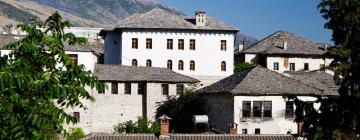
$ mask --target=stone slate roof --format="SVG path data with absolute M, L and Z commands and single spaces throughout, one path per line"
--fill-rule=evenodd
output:
M 286 73 L 291 77 L 309 86 L 315 87 L 325 91 L 324 92 L 328 95 L 332 95 L 337 96 L 339 95 L 338 91 L 339 87 L 338 84 L 337 86 L 334 80 L 334 76 L 325 72 L 326 71 L 317 70 L 315 71 L 307 72 L 303 71 L 299 71 L 295 72 L 288 71 L 284 72 Z
M 273 34 L 267 37 L 255 44 L 246 49 L 243 50 L 242 53 L 263 54 L 271 54 L 290 55 L 324 55 L 326 52 L 324 48 L 324 44 L 316 43 L 312 41 L 303 38 L 295 35 L 286 31 L 278 31 Z M 286 41 L 287 43 L 287 48 L 285 51 L 283 48 L 283 42 Z
M 96 76 L 98 76 L 99 80 L 106 81 L 130 82 L 159 82 L 180 83 L 194 83 L 199 82 L 198 80 L 178 73 L 174 72 L 169 69 L 165 68 L 150 67 L 132 66 L 116 65 L 100 64 L 96 64 L 95 66 L 95 70 L 94 72 Z
M 290 135 L 286 135 L 264 134 L 255 135 L 251 134 L 242 135 L 220 134 L 172 134 L 167 138 L 157 138 L 155 135 L 151 134 L 117 134 L 97 133 L 92 133 L 79 140 L 296 140 L 295 136 Z
M 117 24 L 115 26 L 109 27 L 103 30 L 109 31 L 113 30 L 117 28 L 127 28 L 154 29 L 172 29 L 195 30 L 209 30 L 230 31 L 238 31 L 237 29 L 220 21 L 219 21 L 212 17 L 208 16 L 207 17 L 207 21 L 206 26 L 201 27 L 195 25 L 195 19 L 191 17 L 176 15 L 163 10 L 158 8 L 156 8 L 144 14 L 134 14 L 122 20 Z
M 200 93 L 204 93 L 208 94 L 215 93 L 222 93 L 234 95 L 264 96 L 265 95 L 302 95 L 317 96 L 321 96 L 325 95 L 322 90 L 315 87 L 312 87 L 294 79 L 279 73 L 272 71 L 260 66 L 255 66 L 257 67 L 246 69 L 239 73 L 234 74 L 211 85 L 199 90 Z
M 90 49 L 88 49 L 92 46 L 90 45 L 85 46 L 81 45 L 70 45 L 66 42 L 64 42 L 64 50 L 67 51 L 84 52 L 94 52 Z M 18 39 L 13 38 L 16 36 L 10 35 L 4 35 L 0 34 L 0 50 L 5 50 L 4 46 L 10 43 L 12 43 L 18 41 Z M 19 36 L 17 37 L 21 38 L 24 36 Z

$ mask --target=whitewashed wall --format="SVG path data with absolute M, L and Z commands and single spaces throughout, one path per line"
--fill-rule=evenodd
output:
M 131 65 L 133 58 L 137 60 L 139 66 L 146 66 L 146 60 L 150 58 L 153 67 L 167 67 L 167 60 L 172 60 L 173 66 L 173 71 L 192 77 L 207 77 L 209 81 L 215 77 L 216 81 L 233 74 L 234 34 L 230 32 L 225 32 L 177 31 L 153 31 L 129 30 L 125 30 L 121 34 L 109 33 L 106 38 L 106 45 L 105 63 L 111 64 L 118 63 L 125 65 Z M 196 39 L 196 50 L 191 50 L 189 49 L 190 39 Z M 221 40 L 226 40 L 227 44 L 227 50 L 222 52 L 220 48 L 221 44 Z M 132 38 L 138 38 L 138 49 L 132 49 Z M 146 49 L 146 38 L 152 38 L 152 49 Z M 167 39 L 173 39 L 173 50 L 167 50 Z M 178 39 L 184 39 L 184 50 L 178 50 Z M 178 61 L 181 60 L 184 62 L 184 70 L 178 70 Z M 190 61 L 195 60 L 195 71 L 190 71 Z M 221 62 L 226 61 L 226 71 L 221 71 Z M 113 47 L 121 47 L 121 50 L 118 50 Z M 115 40 L 118 44 L 117 45 L 113 44 Z M 121 58 L 117 58 L 119 54 Z
M 311 71 L 320 69 L 320 65 L 323 64 L 326 66 L 328 66 L 332 61 L 333 60 L 328 58 L 324 59 L 320 58 L 302 57 L 289 57 L 288 60 L 288 65 L 286 68 L 284 63 L 286 59 L 287 58 L 281 57 L 267 57 L 267 68 L 273 70 L 273 66 L 274 62 L 278 62 L 279 64 L 279 68 L 278 72 L 290 71 L 290 63 L 295 63 L 295 71 L 304 70 L 304 63 L 308 63 L 309 65 L 309 70 Z
M 285 118 L 285 112 L 286 100 L 281 96 L 234 96 L 234 122 L 238 124 L 238 134 L 242 134 L 242 129 L 247 129 L 248 134 L 255 134 L 255 128 L 260 128 L 261 134 L 287 134 L 288 130 L 292 132 L 292 134 L 296 134 L 298 130 L 297 129 L 297 124 L 293 122 L 293 119 Z M 272 101 L 272 118 L 254 119 L 256 118 L 242 118 L 242 107 L 243 101 L 251 101 L 251 105 L 253 106 L 253 101 Z M 315 101 L 316 98 L 308 96 L 300 96 L 299 99 L 306 101 Z M 317 108 L 321 105 L 314 102 L 314 107 Z M 295 111 L 295 104 L 294 109 Z
M 94 132 L 113 132 L 113 126 L 119 123 L 131 120 L 136 121 L 138 117 L 143 116 L 143 95 L 138 94 L 138 83 L 132 83 L 131 94 L 124 94 L 124 83 L 118 83 L 118 94 L 111 94 L 111 84 L 107 83 L 108 88 L 105 92 L 105 94 L 98 94 L 98 92 L 90 89 L 90 93 L 95 97 L 95 102 L 84 101 L 88 109 L 84 111 L 84 110 L 76 108 L 71 109 L 67 109 L 68 113 L 80 112 L 80 122 L 75 125 L 67 125 L 65 128 L 80 127 L 84 130 L 86 134 Z M 156 109 L 157 107 L 157 102 L 160 102 L 166 100 L 168 96 L 161 93 L 161 83 L 147 83 L 147 98 L 146 96 L 147 104 L 145 107 L 147 108 L 147 117 L 151 120 L 155 120 Z M 176 95 L 176 84 L 169 84 L 169 96 L 173 96 Z

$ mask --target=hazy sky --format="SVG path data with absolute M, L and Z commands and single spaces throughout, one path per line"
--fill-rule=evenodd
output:
M 188 15 L 194 15 L 194 11 L 199 10 L 207 11 L 207 14 L 214 17 L 239 29 L 241 33 L 253 36 L 258 39 L 261 39 L 279 30 L 286 30 L 308 39 L 318 42 L 331 43 L 331 31 L 323 28 L 326 20 L 322 18 L 317 6 L 320 0 L 159 0 L 166 5 L 177 9 Z

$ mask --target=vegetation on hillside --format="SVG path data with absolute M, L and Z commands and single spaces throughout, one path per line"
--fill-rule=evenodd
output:
M 98 81 L 97 77 L 92 74 L 91 71 L 87 71 L 83 65 L 77 65 L 72 63 L 67 54 L 65 54 L 63 42 L 67 42 L 71 45 L 80 44 L 86 44 L 86 39 L 76 37 L 70 33 L 64 33 L 64 28 L 69 26 L 69 22 L 63 21 L 61 16 L 57 12 L 48 18 L 44 24 L 34 21 L 29 24 L 22 24 L 17 26 L 22 30 L 26 31 L 28 35 L 18 41 L 5 46 L 5 48 L 12 50 L 9 55 L 0 56 L 0 139 L 50 139 L 59 133 L 65 133 L 63 124 L 77 123 L 78 121 L 75 117 L 65 112 L 64 108 L 77 107 L 85 109 L 85 105 L 80 100 L 84 99 L 94 101 L 94 98 L 85 89 L 85 87 L 94 88 L 98 90 L 102 90 L 106 87 L 102 82 Z M 42 27 L 45 30 L 40 30 L 36 27 Z

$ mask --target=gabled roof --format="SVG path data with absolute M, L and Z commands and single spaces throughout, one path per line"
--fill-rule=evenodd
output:
M 122 20 L 117 24 L 115 26 L 109 27 L 103 30 L 110 31 L 119 28 L 126 28 L 153 29 L 169 29 L 202 30 L 210 30 L 233 31 L 238 31 L 237 29 L 220 21 L 219 21 L 212 17 L 208 16 L 207 17 L 207 21 L 206 26 L 201 27 L 195 25 L 195 19 L 191 17 L 182 16 L 173 14 L 167 11 L 163 10 L 159 8 L 156 8 L 144 14 L 134 14 Z
M 200 93 L 225 93 L 233 95 L 247 95 L 254 96 L 275 95 L 309 95 L 320 96 L 324 95 L 323 90 L 313 87 L 307 85 L 296 80 L 279 73 L 272 71 L 260 66 L 255 66 L 257 67 L 246 69 L 239 73 L 232 75 L 209 86 L 199 90 Z
M 21 38 L 25 37 L 23 36 L 6 35 L 4 35 L 0 34 L 0 50 L 6 50 L 5 45 L 10 44 L 8 43 L 13 43 L 17 41 Z M 92 50 L 83 45 L 70 45 L 66 42 L 64 42 L 64 50 L 67 51 L 84 52 L 93 52 Z M 15 37 L 18 37 L 19 39 L 15 39 Z M 90 44 L 89 47 L 91 47 Z
M 309 86 L 315 87 L 320 89 L 324 91 L 327 95 L 331 95 L 338 96 L 339 94 L 338 92 L 339 86 L 335 84 L 334 76 L 325 72 L 326 71 L 317 70 L 315 71 L 308 72 L 302 71 L 293 72 L 289 71 L 285 72 L 286 73 L 291 77 Z
M 312 41 L 303 38 L 295 35 L 286 31 L 278 31 L 265 38 L 257 43 L 242 51 L 242 53 L 246 53 L 265 54 L 270 54 L 301 55 L 323 55 L 327 52 L 324 48 L 324 44 L 316 43 Z M 283 44 L 285 40 L 287 43 L 287 49 L 283 50 Z
M 106 81 L 130 82 L 160 82 L 181 83 L 194 83 L 199 82 L 198 80 L 178 73 L 172 71 L 172 70 L 165 68 L 150 67 L 132 66 L 116 65 L 100 64 L 96 64 L 95 66 L 95 70 L 94 72 L 96 76 L 98 76 L 99 80 Z

